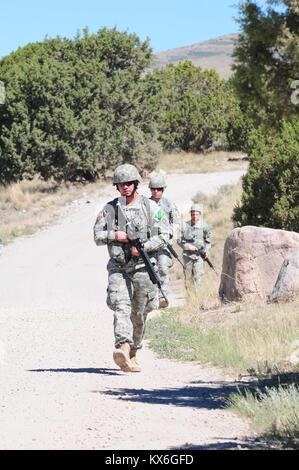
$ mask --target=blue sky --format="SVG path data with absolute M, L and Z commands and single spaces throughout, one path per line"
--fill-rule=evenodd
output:
M 82 32 L 83 28 L 88 27 L 90 33 L 95 33 L 103 27 L 111 28 L 116 27 L 118 31 L 137 34 L 142 41 L 148 37 L 154 53 L 193 44 L 224 35 L 239 32 L 239 27 L 233 17 L 238 15 L 237 0 L 68 0 L 3 0 L 0 4 L 0 58 L 31 42 L 43 41 L 46 36 L 50 38 L 58 36 L 70 39 L 74 38 L 78 31 Z M 265 5 L 266 0 L 258 0 L 259 5 Z

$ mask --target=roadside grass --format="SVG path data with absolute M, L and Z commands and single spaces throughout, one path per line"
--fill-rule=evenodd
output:
M 151 347 L 162 357 L 180 361 L 194 361 L 205 364 L 218 366 L 241 381 L 238 393 L 230 395 L 228 399 L 223 399 L 223 406 L 250 419 L 255 430 L 265 442 L 276 448 L 297 448 L 299 441 L 299 334 L 299 299 L 286 303 L 269 304 L 262 301 L 251 304 L 239 302 L 221 304 L 218 293 L 224 246 L 227 235 L 233 228 L 231 218 L 232 208 L 241 195 L 241 184 L 221 187 L 216 195 L 209 197 L 199 193 L 194 196 L 194 201 L 204 204 L 204 220 L 211 226 L 212 236 L 212 246 L 210 258 L 219 275 L 218 277 L 206 263 L 202 289 L 197 291 L 190 285 L 185 286 L 182 267 L 175 261 L 170 276 L 177 290 L 186 299 L 181 307 L 165 309 L 148 321 L 146 335 Z M 175 244 L 176 252 L 181 255 L 181 249 Z M 244 386 L 244 377 L 251 385 Z
M 6 186 L 0 186 L 0 237 L 5 245 L 20 236 L 32 235 L 38 230 L 56 222 L 62 210 L 70 205 L 75 201 L 96 192 L 104 187 L 107 181 L 99 180 L 94 183 L 63 183 L 59 184 L 52 181 L 44 182 L 37 177 L 32 180 L 26 180 Z M 190 173 L 190 162 L 194 160 L 193 171 L 225 171 L 241 169 L 249 163 L 241 159 L 245 156 L 230 152 L 220 152 L 205 154 L 163 154 L 157 169 L 165 168 L 169 164 L 169 172 L 176 168 L 182 173 Z
M 290 304 L 271 306 L 262 304 L 258 307 L 233 305 L 212 310 L 202 310 L 194 305 L 187 304 L 176 309 L 167 309 L 148 321 L 147 336 L 153 349 L 162 356 L 178 360 L 198 361 L 202 363 L 207 363 L 222 367 L 228 372 L 241 377 L 242 375 L 256 377 L 272 374 L 290 372 L 295 370 L 290 359 L 294 353 L 299 327 L 298 315 L 295 309 L 299 306 L 298 302 L 296 305 Z
M 298 378 L 299 373 L 297 373 L 297 382 L 289 385 L 281 385 L 265 387 L 264 392 L 259 388 L 251 390 L 247 388 L 242 391 L 230 395 L 226 402 L 227 406 L 236 413 L 247 417 L 252 421 L 257 432 L 263 435 L 264 440 L 270 443 L 272 447 L 298 449 L 299 439 L 299 392 L 298 387 L 299 383 Z
M 188 152 L 172 153 L 164 153 L 161 158 L 159 163 L 157 166 L 157 170 L 162 170 L 168 173 L 201 173 L 214 172 L 231 171 L 243 169 L 247 169 L 248 163 L 246 155 L 240 152 L 214 151 L 213 152 L 199 153 Z
M 0 186 L 0 237 L 5 245 L 18 237 L 22 236 L 31 235 L 40 229 L 55 222 L 59 216 L 61 211 L 80 198 L 86 197 L 104 184 L 101 182 L 85 184 L 75 183 L 64 183 L 58 184 L 52 181 L 45 182 L 36 178 L 30 181 L 26 180 L 6 186 Z

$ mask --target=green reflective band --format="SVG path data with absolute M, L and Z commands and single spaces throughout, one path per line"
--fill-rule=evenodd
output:
M 158 219 L 159 219 L 160 221 L 163 216 L 163 210 L 162 212 L 161 208 L 157 214 Z
M 210 231 L 210 226 L 208 226 L 204 229 L 207 231 Z

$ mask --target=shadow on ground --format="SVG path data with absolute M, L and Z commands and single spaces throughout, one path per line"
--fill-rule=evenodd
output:
M 235 440 L 225 440 L 222 438 L 215 438 L 220 440 L 219 442 L 203 445 L 199 445 L 188 443 L 178 447 L 171 448 L 170 450 L 238 450 L 268 450 L 269 446 L 265 443 L 259 439 L 245 438 L 241 441 L 237 439 Z
M 250 384 L 248 382 L 237 383 L 215 382 L 211 383 L 199 382 L 194 383 L 199 385 L 177 388 L 155 389 L 133 389 L 125 388 L 106 391 L 94 391 L 94 393 L 106 394 L 120 400 L 162 405 L 171 405 L 183 407 L 193 407 L 209 409 L 225 409 L 225 401 L 229 394 L 242 390 Z M 219 437 L 219 441 L 204 445 L 198 445 L 195 443 L 186 443 L 179 447 L 170 447 L 169 450 L 259 450 L 270 448 L 260 438 L 244 437 L 243 439 L 227 440 Z
M 215 382 L 207 384 L 204 382 L 197 382 L 198 386 L 189 386 L 178 388 L 149 389 L 123 388 L 106 391 L 94 391 L 93 393 L 107 394 L 121 400 L 154 404 L 163 404 L 168 405 L 194 407 L 210 409 L 223 409 L 225 405 L 225 401 L 229 394 L 240 391 L 244 387 L 248 387 L 248 383 L 241 383 L 227 384 L 224 382 Z
M 119 369 L 97 368 L 50 368 L 48 369 L 32 369 L 27 371 L 30 372 L 42 372 L 73 373 L 86 373 L 92 374 L 113 375 L 119 375 L 120 371 Z

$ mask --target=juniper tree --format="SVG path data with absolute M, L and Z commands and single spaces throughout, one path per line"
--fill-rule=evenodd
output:
M 154 168 L 160 149 L 157 141 L 157 127 L 154 109 L 149 110 L 146 105 L 144 70 L 151 64 L 152 52 L 147 41 L 141 42 L 135 34 L 120 33 L 115 28 L 111 30 L 104 28 L 91 36 L 86 29 L 83 37 L 77 36 L 74 40 L 62 39 L 48 39 L 41 43 L 30 44 L 4 58 L 0 63 L 0 78 L 6 84 L 6 100 L 0 118 L 0 183 L 7 183 L 38 174 L 45 179 L 53 178 L 57 180 L 95 179 L 99 174 L 105 175 L 108 170 L 123 162 L 136 163 L 141 171 Z

